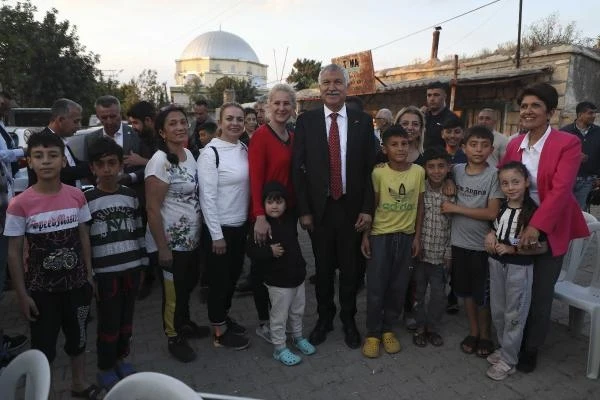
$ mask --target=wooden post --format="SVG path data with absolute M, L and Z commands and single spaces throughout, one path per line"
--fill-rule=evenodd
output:
M 456 94 L 456 90 L 458 75 L 458 55 L 454 54 L 454 74 L 453 78 L 450 83 L 451 85 L 450 102 L 449 107 L 451 111 L 454 111 L 455 98 Z

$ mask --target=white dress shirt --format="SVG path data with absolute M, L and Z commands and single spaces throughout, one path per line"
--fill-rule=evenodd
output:
M 540 158 L 544 145 L 551 131 L 551 127 L 548 126 L 544 134 L 533 146 L 529 146 L 529 131 L 525 136 L 520 144 L 520 148 L 522 151 L 522 162 L 528 170 L 530 175 L 530 183 L 529 190 L 531 198 L 539 205 L 540 201 L 537 186 L 537 176 Z
M 122 148 L 123 148 L 123 127 L 122 123 L 121 123 L 118 131 L 112 136 L 108 135 L 104 129 L 104 127 L 102 131 L 104 136 L 108 137 L 112 139 Z
M 346 165 L 347 143 L 348 121 L 346 106 L 345 104 L 337 113 L 338 114 L 337 119 L 340 143 L 341 171 L 342 184 L 344 195 L 346 192 Z M 330 115 L 334 112 L 324 105 L 324 113 L 326 128 L 327 139 L 329 139 L 329 133 L 332 121 Z

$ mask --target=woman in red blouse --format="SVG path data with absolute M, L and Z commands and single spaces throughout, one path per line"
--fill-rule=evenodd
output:
M 271 232 L 271 228 L 265 217 L 265 212 L 262 199 L 263 187 L 266 182 L 277 181 L 284 185 L 288 194 L 288 209 L 292 209 L 295 205 L 295 199 L 290 172 L 292 155 L 293 133 L 287 129 L 286 125 L 292 116 L 296 105 L 296 97 L 294 89 L 290 86 L 285 84 L 277 84 L 269 91 L 267 105 L 268 123 L 261 125 L 252 136 L 249 147 L 249 164 L 251 199 L 251 219 L 255 222 L 253 235 L 256 242 L 261 243 L 266 241 Z M 269 318 L 268 303 L 269 299 L 267 290 L 263 283 L 263 272 L 259 265 L 253 264 L 251 268 L 251 278 L 255 304 L 258 314 L 260 324 L 256 331 L 257 335 L 270 342 L 268 322 Z

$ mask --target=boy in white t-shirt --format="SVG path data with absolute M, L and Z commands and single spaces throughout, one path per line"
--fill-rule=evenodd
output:
M 31 347 L 42 351 L 51 363 L 55 359 L 58 334 L 61 328 L 65 336 L 65 351 L 71 359 L 72 384 L 71 391 L 72 397 L 99 398 L 102 390 L 95 385 L 88 385 L 85 379 L 85 350 L 87 334 L 86 322 L 90 309 L 93 292 L 89 229 L 86 223 L 91 218 L 85 197 L 79 189 L 60 183 L 60 171 L 65 165 L 64 144 L 58 136 L 45 133 L 35 133 L 28 141 L 28 163 L 37 176 L 37 182 L 21 194 L 12 199 L 7 210 L 5 233 L 9 238 L 9 266 L 21 311 L 30 323 L 31 331 Z M 28 271 L 24 273 L 23 249 L 26 236 L 28 245 Z

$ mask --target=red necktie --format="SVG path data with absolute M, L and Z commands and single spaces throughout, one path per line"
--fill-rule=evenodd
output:
M 334 200 L 338 200 L 343 195 L 343 189 L 341 173 L 342 173 L 341 166 L 341 156 L 339 132 L 337 121 L 338 114 L 335 113 L 330 114 L 331 120 L 331 124 L 329 132 L 328 144 L 329 150 L 329 161 L 330 183 L 330 195 Z

